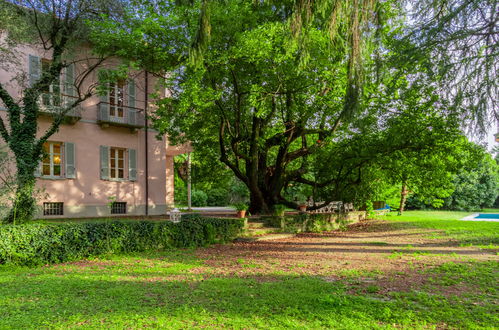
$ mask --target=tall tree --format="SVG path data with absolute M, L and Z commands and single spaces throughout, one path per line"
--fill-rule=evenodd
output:
M 307 172 L 307 157 L 331 141 L 340 130 L 346 130 L 349 118 L 360 109 L 364 62 L 372 62 L 369 55 L 375 42 L 380 40 L 378 33 L 383 17 L 388 16 L 392 6 L 390 2 L 354 0 L 350 1 L 320 1 L 313 4 L 307 1 L 261 2 L 235 1 L 228 3 L 213 1 L 199 1 L 199 11 L 186 7 L 177 7 L 166 1 L 145 2 L 142 13 L 147 12 L 147 24 L 138 24 L 135 19 L 125 25 L 121 22 L 102 26 L 98 38 L 116 47 L 129 30 L 139 38 L 134 45 L 143 44 L 156 55 L 151 66 L 169 70 L 167 86 L 172 92 L 172 97 L 162 101 L 156 115 L 156 127 L 169 134 L 171 141 L 180 143 L 187 139 L 199 148 L 212 144 L 213 136 L 217 137 L 219 157 L 249 189 L 251 197 L 250 211 L 255 212 L 269 211 L 276 203 L 294 204 L 283 199 L 281 193 L 284 186 Z M 171 57 L 190 59 L 172 66 Z M 164 35 L 168 31 L 169 41 Z M 178 41 L 174 46 L 172 40 Z

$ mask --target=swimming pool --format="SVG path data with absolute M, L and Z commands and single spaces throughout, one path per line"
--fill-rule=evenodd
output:
M 475 221 L 499 221 L 499 214 L 489 213 L 474 213 L 460 220 Z
M 499 214 L 494 214 L 480 213 L 474 218 L 479 219 L 499 219 Z

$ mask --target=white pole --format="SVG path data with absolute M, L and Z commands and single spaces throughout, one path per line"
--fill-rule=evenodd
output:
M 192 210 L 191 195 L 191 156 L 189 151 L 187 158 L 187 188 L 188 210 L 190 211 Z

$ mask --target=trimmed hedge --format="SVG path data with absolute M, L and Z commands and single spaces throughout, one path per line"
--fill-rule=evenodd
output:
M 197 217 L 184 220 L 178 223 L 166 222 L 141 221 L 81 223 L 7 225 L 0 226 L 0 264 L 33 265 L 66 262 L 106 254 L 114 254 L 173 248 L 180 248 L 206 246 L 210 244 L 229 241 L 237 237 L 244 227 L 244 219 L 203 218 Z

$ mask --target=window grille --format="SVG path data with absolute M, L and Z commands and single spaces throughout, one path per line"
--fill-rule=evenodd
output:
M 111 208 L 111 214 L 126 214 L 126 207 L 127 203 L 125 202 L 113 202 Z
M 43 204 L 43 212 L 45 216 L 59 215 L 63 215 L 63 202 L 46 202 L 44 203 Z

